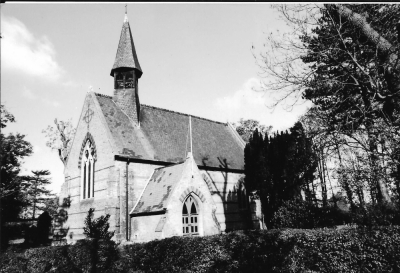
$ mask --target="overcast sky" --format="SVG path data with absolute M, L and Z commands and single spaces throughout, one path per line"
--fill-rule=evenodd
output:
M 258 68 L 253 55 L 261 52 L 266 33 L 285 29 L 285 24 L 278 19 L 278 14 L 266 3 L 217 4 L 213 3 L 173 4 L 163 4 L 129 3 L 128 16 L 138 57 L 143 73 L 139 83 L 139 94 L 141 103 L 224 122 L 235 122 L 242 118 L 252 118 L 280 130 L 289 128 L 306 109 L 305 105 L 297 107 L 290 113 L 279 107 L 272 113 L 266 106 L 272 104 L 272 99 L 263 93 L 252 91 L 253 87 L 259 86 Z M 41 131 L 53 123 L 54 119 L 65 120 L 72 119 L 75 127 L 81 112 L 84 98 L 90 87 L 96 92 L 108 95 L 113 94 L 113 79 L 110 75 L 116 52 L 125 13 L 125 3 L 111 4 L 25 4 L 8 2 L 1 5 L 1 101 L 16 118 L 16 123 L 8 126 L 4 132 L 18 132 L 26 135 L 26 139 L 34 146 L 34 154 L 25 160 L 22 172 L 27 173 L 33 170 L 47 169 L 51 171 L 53 183 L 50 187 L 55 193 L 59 193 L 63 178 L 63 166 L 56 153 L 44 145 L 46 141 Z

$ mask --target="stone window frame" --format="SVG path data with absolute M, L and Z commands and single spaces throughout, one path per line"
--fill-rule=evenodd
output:
M 199 236 L 200 234 L 200 207 L 194 195 L 190 194 L 186 197 L 186 198 L 182 205 L 182 235 L 185 236 Z M 193 212 L 192 208 L 194 208 L 196 212 Z M 185 208 L 186 205 L 186 214 L 184 209 Z
M 81 172 L 81 181 L 80 196 L 82 200 L 90 199 L 94 197 L 95 164 L 96 160 L 96 151 L 95 146 L 93 140 L 89 138 L 85 138 L 84 144 L 81 153 L 80 158 L 81 158 L 80 162 Z

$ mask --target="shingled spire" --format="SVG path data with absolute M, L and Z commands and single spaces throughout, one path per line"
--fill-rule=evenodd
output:
M 143 72 L 142 71 L 137 56 L 127 15 L 125 12 L 125 17 L 121 33 L 117 51 L 115 61 L 112 69 L 110 75 L 114 77 L 114 95 L 113 99 L 117 105 L 121 108 L 136 125 L 139 125 L 140 109 L 140 105 L 138 93 L 138 80 L 141 76 Z

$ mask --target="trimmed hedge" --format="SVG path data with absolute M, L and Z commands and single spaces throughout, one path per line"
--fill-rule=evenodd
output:
M 0 272 L 400 272 L 400 226 L 393 226 L 370 229 L 362 229 L 350 228 L 339 229 L 299 230 L 239 231 L 226 234 L 204 237 L 176 237 L 139 244 L 120 246 L 118 252 L 116 243 L 110 242 L 101 242 L 84 240 L 70 246 L 36 248 L 18 252 L 14 249 L 10 249 L 0 256 Z

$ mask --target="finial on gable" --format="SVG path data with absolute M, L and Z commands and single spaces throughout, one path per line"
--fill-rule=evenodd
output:
M 128 22 L 127 9 L 127 3 L 125 6 L 125 12 L 124 23 L 127 22 Z

